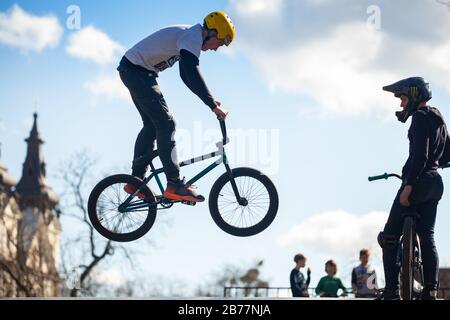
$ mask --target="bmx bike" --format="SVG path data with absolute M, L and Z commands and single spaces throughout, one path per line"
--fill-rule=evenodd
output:
M 229 143 L 225 121 L 221 120 L 220 125 L 223 139 L 216 144 L 217 151 L 179 163 L 180 167 L 184 167 L 213 158 L 220 158 L 185 183 L 191 185 L 215 169 L 223 163 L 226 172 L 217 179 L 211 189 L 209 196 L 209 210 L 212 218 L 218 227 L 228 234 L 239 237 L 249 237 L 260 233 L 270 226 L 277 214 L 279 203 L 277 190 L 271 179 L 256 169 L 243 167 L 233 169 L 229 166 L 224 146 Z M 164 173 L 162 168 L 156 169 L 153 164 L 153 160 L 158 157 L 158 151 L 153 151 L 149 163 L 151 170 L 150 175 L 142 180 L 131 175 L 121 174 L 108 177 L 99 182 L 92 190 L 88 202 L 88 214 L 91 222 L 96 231 L 106 238 L 118 242 L 128 242 L 136 240 L 145 235 L 153 227 L 158 211 L 169 209 L 176 204 L 195 206 L 196 202 L 170 200 L 163 196 L 164 190 L 162 182 L 159 176 Z M 156 180 L 160 193 L 153 192 L 148 185 L 152 178 Z M 132 194 L 126 193 L 123 189 L 126 184 L 130 184 L 137 190 Z M 138 194 L 146 196 L 139 199 Z
M 424 281 L 422 255 L 419 236 L 416 231 L 417 222 L 420 217 L 413 205 L 413 210 L 407 210 L 402 216 L 403 220 L 402 235 L 399 243 L 397 255 L 397 264 L 400 268 L 400 295 L 403 300 L 412 300 L 418 298 L 423 288 Z M 389 174 L 385 173 L 385 174 L 368 178 L 370 182 L 394 177 L 402 180 L 401 176 L 397 174 Z M 449 163 L 441 168 L 446 168 L 450 167 Z

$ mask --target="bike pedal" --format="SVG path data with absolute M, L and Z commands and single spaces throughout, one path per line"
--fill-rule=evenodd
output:
M 190 206 L 194 206 L 198 203 L 191 201 L 183 201 L 185 200 L 181 201 L 182 204 Z

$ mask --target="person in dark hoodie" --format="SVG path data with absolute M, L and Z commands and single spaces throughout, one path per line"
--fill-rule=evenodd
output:
M 424 274 L 424 288 L 420 297 L 424 300 L 436 299 L 438 280 L 438 255 L 434 239 L 434 229 L 438 205 L 443 193 L 443 183 L 437 169 L 448 162 L 450 150 L 447 128 L 443 118 L 438 109 L 428 106 L 427 102 L 433 97 L 428 84 L 422 77 L 414 77 L 401 80 L 391 85 L 383 87 L 383 90 L 390 92 L 400 99 L 403 110 L 396 113 L 398 120 L 404 124 L 412 115 L 411 125 L 408 132 L 409 144 L 409 156 L 402 170 L 402 185 L 396 196 L 384 229 L 378 236 L 378 240 L 383 252 L 383 261 L 386 285 L 382 295 L 377 299 L 386 300 L 398 300 L 399 274 L 399 267 L 396 263 L 397 248 L 402 231 L 402 214 L 409 210 L 414 210 L 421 216 L 418 220 L 417 230 L 421 243 Z

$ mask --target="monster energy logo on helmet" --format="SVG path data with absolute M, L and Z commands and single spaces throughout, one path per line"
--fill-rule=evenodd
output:
M 429 83 L 425 79 L 421 77 L 413 77 L 401 80 L 393 84 L 383 87 L 383 90 L 393 93 L 398 98 L 403 95 L 407 97 L 409 101 L 407 107 L 402 111 L 396 112 L 396 115 L 399 121 L 405 123 L 414 111 L 416 111 L 420 103 L 429 101 L 432 97 L 432 93 L 429 87 Z

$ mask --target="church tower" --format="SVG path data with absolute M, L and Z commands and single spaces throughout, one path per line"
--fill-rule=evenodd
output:
M 35 207 L 40 209 L 43 211 L 54 209 L 59 200 L 47 183 L 46 178 L 46 165 L 43 158 L 42 147 L 43 141 L 40 136 L 37 125 L 37 114 L 34 112 L 34 123 L 29 137 L 25 140 L 27 144 L 27 152 L 25 161 L 23 165 L 22 176 L 15 189 L 20 196 L 21 205 L 25 207 Z
M 37 123 L 37 115 L 35 112 L 33 125 L 29 137 L 25 140 L 27 144 L 27 151 L 23 165 L 22 176 L 16 186 L 14 180 L 8 173 L 5 166 L 0 162 L 0 199 L 4 198 L 8 201 L 0 213 L 0 263 L 0 296 L 28 296 L 49 297 L 58 296 L 60 292 L 61 280 L 59 276 L 59 239 L 61 228 L 57 207 L 59 200 L 47 182 L 46 175 L 46 166 L 42 151 L 42 146 L 44 142 L 41 138 Z

